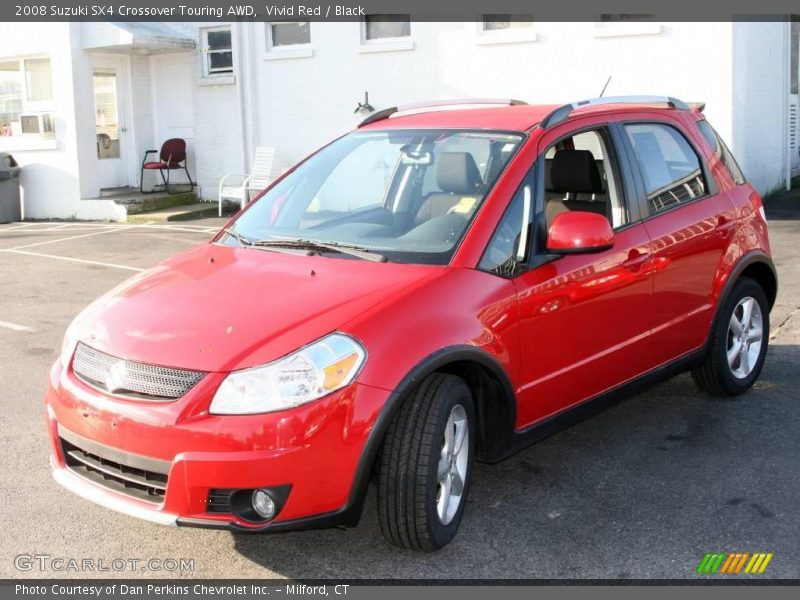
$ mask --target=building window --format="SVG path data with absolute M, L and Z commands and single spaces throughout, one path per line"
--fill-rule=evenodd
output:
M 491 14 L 483 14 L 482 28 L 484 32 L 505 31 L 513 29 L 523 29 L 532 27 L 532 23 L 533 19 L 532 15 Z
M 533 19 L 533 15 L 529 14 L 516 15 L 506 14 L 484 14 L 478 29 L 478 44 L 491 44 L 536 41 Z
M 662 24 L 654 21 L 656 15 L 643 13 L 639 14 L 630 13 L 624 14 L 605 13 L 600 15 L 599 22 L 595 23 L 595 37 L 617 37 L 647 35 L 656 35 L 662 33 Z
M 53 93 L 50 62 L 49 58 L 30 58 L 0 61 L 0 136 L 11 136 L 31 134 L 42 136 L 53 136 L 53 122 L 52 107 Z
M 220 28 L 207 29 L 203 30 L 203 44 L 205 59 L 204 71 L 206 76 L 230 75 L 233 73 L 233 63 L 232 36 L 230 27 L 218 27 Z
M 635 14 L 631 13 L 627 14 L 617 14 L 605 13 L 600 15 L 600 22 L 633 22 L 650 21 L 656 16 L 653 14 Z
M 410 15 L 367 15 L 365 19 L 364 39 L 367 41 L 410 37 Z
M 313 56 L 313 49 L 311 45 L 311 25 L 309 21 L 293 21 L 291 22 L 273 22 L 265 24 L 265 59 L 280 59 L 309 57 Z
M 409 50 L 413 48 L 413 41 L 411 37 L 411 28 L 410 15 L 396 14 L 376 14 L 367 15 L 361 25 L 361 52 L 404 50 Z
M 302 22 L 268 23 L 269 46 L 274 48 L 290 46 L 305 45 L 311 43 L 310 32 L 310 22 L 306 21 Z

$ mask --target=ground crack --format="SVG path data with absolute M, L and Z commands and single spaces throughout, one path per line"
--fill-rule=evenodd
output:
M 770 340 L 777 338 L 782 332 L 791 319 L 800 311 L 800 306 L 797 306 L 792 310 L 784 320 L 775 327 L 769 337 Z

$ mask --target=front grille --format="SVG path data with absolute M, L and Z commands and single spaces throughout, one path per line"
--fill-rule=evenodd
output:
M 119 396 L 158 401 L 170 401 L 181 397 L 186 393 L 205 376 L 203 372 L 170 368 L 125 360 L 96 350 L 79 342 L 73 360 L 73 371 L 84 382 L 103 391 Z
M 129 454 L 102 446 L 60 429 L 62 451 L 68 468 L 79 475 L 96 483 L 113 490 L 136 498 L 159 504 L 163 502 L 168 480 L 169 462 Z M 71 441 L 64 438 L 67 434 Z

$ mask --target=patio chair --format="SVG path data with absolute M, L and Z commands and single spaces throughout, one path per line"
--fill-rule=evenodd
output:
M 146 170 L 159 170 L 165 190 L 169 195 L 182 192 L 170 187 L 170 171 L 184 169 L 189 181 L 190 190 L 195 187 L 188 170 L 186 147 L 186 141 L 180 138 L 171 138 L 164 142 L 160 150 L 147 150 L 142 161 L 140 177 L 140 192 L 145 195 L 157 191 L 155 186 L 149 190 L 145 191 L 143 178 Z M 147 161 L 149 154 L 159 154 L 159 161 Z
M 251 199 L 252 193 L 258 193 L 270 184 L 273 180 L 272 171 L 275 153 L 275 147 L 256 147 L 254 161 L 251 175 L 231 174 L 223 176 L 219 184 L 219 216 L 222 216 L 222 202 L 226 200 L 238 202 L 242 209 Z

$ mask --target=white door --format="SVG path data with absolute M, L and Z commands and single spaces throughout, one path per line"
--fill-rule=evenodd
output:
M 97 172 L 101 189 L 129 186 L 128 166 L 129 154 L 127 116 L 129 112 L 127 104 L 128 92 L 126 63 L 124 57 L 93 57 L 93 76 L 92 80 L 95 117 Z

